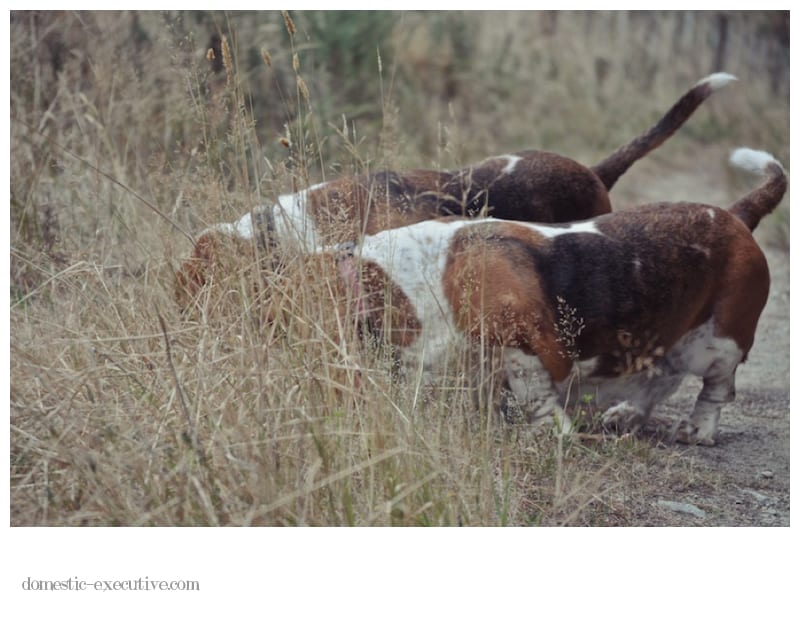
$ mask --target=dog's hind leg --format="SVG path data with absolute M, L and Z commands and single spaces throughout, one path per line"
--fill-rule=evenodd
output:
M 502 359 L 505 376 L 505 385 L 507 389 L 503 394 L 501 401 L 501 410 L 505 418 L 510 421 L 520 420 L 532 424 L 538 424 L 546 420 L 554 420 L 563 427 L 569 424 L 569 419 L 565 416 L 549 373 L 539 357 L 515 348 L 505 347 L 502 351 Z
M 765 257 L 748 234 L 737 242 L 735 237 L 728 242 L 733 248 L 720 284 L 719 300 L 714 308 L 712 318 L 684 336 L 670 353 L 688 372 L 703 377 L 703 386 L 689 419 L 680 423 L 676 437 L 678 441 L 695 444 L 714 445 L 722 405 L 735 399 L 735 375 L 738 365 L 743 362 L 753 344 L 759 316 L 767 300 L 769 289 L 769 273 Z
M 703 377 L 703 387 L 696 400 L 694 408 L 688 419 L 681 420 L 675 437 L 677 441 L 690 444 L 713 445 L 722 407 L 735 398 L 735 375 L 737 367 L 744 357 L 744 353 L 737 343 L 731 338 L 719 335 L 717 325 L 714 318 L 685 335 L 670 353 L 670 362 L 677 364 L 688 373 Z
M 601 417 L 602 425 L 608 428 L 631 430 L 647 424 L 656 405 L 670 397 L 679 388 L 684 376 L 665 363 L 656 367 L 657 374 L 649 374 L 645 371 L 610 380 L 598 387 L 598 402 L 603 406 L 610 403 L 609 407 L 604 411 Z
M 684 420 L 679 424 L 676 436 L 676 440 L 684 443 L 706 445 L 714 445 L 722 407 L 735 399 L 735 371 L 742 357 L 741 351 L 722 355 L 708 368 L 703 378 L 703 387 L 697 399 L 693 410 L 688 420 Z

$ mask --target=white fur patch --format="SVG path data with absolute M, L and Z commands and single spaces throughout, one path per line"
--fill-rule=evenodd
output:
M 463 335 L 457 331 L 451 307 L 444 293 L 443 278 L 450 243 L 455 233 L 467 225 L 484 224 L 486 220 L 442 222 L 431 220 L 404 227 L 389 230 L 364 238 L 360 248 L 360 257 L 373 262 L 380 266 L 409 299 L 422 326 L 422 333 L 411 346 L 401 351 L 407 363 L 421 360 L 425 368 L 436 365 L 441 354 L 457 339 L 464 339 Z
M 642 262 L 637 256 L 632 259 L 633 270 L 633 274 L 637 281 L 641 281 L 641 276 Z
M 200 236 L 204 235 L 209 232 L 212 231 L 220 233 L 231 236 L 240 236 L 237 223 L 219 223 L 201 232 Z M 248 238 L 251 236 L 241 236 L 244 238 Z M 250 216 L 248 212 L 248 217 Z
M 747 148 L 738 148 L 732 152 L 729 160 L 732 165 L 755 174 L 763 175 L 770 164 L 775 164 L 784 169 L 779 161 L 770 154 L 766 152 Z
M 496 158 L 500 159 L 504 159 L 508 161 L 501 171 L 501 174 L 512 174 L 516 166 L 522 159 L 522 157 L 515 155 L 504 155 Z
M 323 181 L 297 193 L 279 195 L 277 204 L 271 205 L 261 205 L 244 215 L 234 223 L 220 223 L 211 227 L 210 230 L 248 240 L 253 238 L 256 232 L 252 219 L 268 209 L 272 209 L 272 217 L 275 223 L 274 232 L 277 240 L 283 244 L 298 248 L 306 252 L 311 252 L 317 249 L 319 245 L 319 239 L 314 222 L 308 214 L 307 209 L 308 193 L 324 186 L 328 183 Z
M 724 87 L 733 81 L 737 81 L 739 79 L 731 74 L 723 72 L 717 72 L 719 73 L 714 73 L 698 81 L 696 87 L 708 83 L 714 91 Z
M 670 364 L 679 370 L 702 377 L 708 374 L 712 369 L 723 374 L 732 373 L 741 361 L 744 353 L 732 339 L 715 336 L 713 320 L 709 320 L 686 334 L 677 342 L 669 352 L 667 357 Z
M 537 356 L 529 355 L 518 349 L 506 347 L 503 351 L 503 363 L 509 387 L 514 396 L 516 403 L 525 416 L 528 422 L 533 423 L 551 417 L 558 403 L 551 379 L 548 373 Z
M 253 228 L 251 212 L 249 212 L 233 223 L 220 223 L 210 228 L 210 230 L 232 236 L 236 236 L 248 240 L 254 238 L 254 228 Z M 253 210 L 252 214 L 255 215 L 259 212 L 266 210 L 267 206 L 259 206 Z
M 273 208 L 273 215 L 275 223 L 275 234 L 279 242 L 292 246 L 306 252 L 313 252 L 319 245 L 319 239 L 313 219 L 308 215 L 307 206 L 308 191 L 318 187 L 322 185 L 315 185 L 314 187 L 291 194 L 282 195 L 278 197 L 278 203 Z
M 603 235 L 592 220 L 587 221 L 582 221 L 570 224 L 566 226 L 555 226 L 527 223 L 520 223 L 533 229 L 547 238 L 552 238 L 560 235 L 576 233 L 587 233 Z

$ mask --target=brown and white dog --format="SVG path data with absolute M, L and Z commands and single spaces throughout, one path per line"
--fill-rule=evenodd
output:
M 443 216 L 470 216 L 489 215 L 501 219 L 549 223 L 582 220 L 612 211 L 608 192 L 631 165 L 667 140 L 712 93 L 737 78 L 726 73 L 715 73 L 701 80 L 679 99 L 656 125 L 591 168 L 554 153 L 530 150 L 490 158 L 478 164 L 454 171 L 414 170 L 401 173 L 386 171 L 365 175 L 346 177 L 312 186 L 296 193 L 279 196 L 276 204 L 259 207 L 233 223 L 219 224 L 201 233 L 196 241 L 193 252 L 176 274 L 176 300 L 185 309 L 214 274 L 222 252 L 251 253 L 254 262 L 257 248 L 298 249 L 302 252 L 310 252 L 321 246 L 358 239 L 362 236 Z
M 767 299 L 770 281 L 766 259 L 750 232 L 780 203 L 788 184 L 782 165 L 767 153 L 742 148 L 732 153 L 731 164 L 765 176 L 767 181 L 726 209 L 695 203 L 657 203 L 572 224 L 548 225 L 490 219 L 445 219 L 426 221 L 364 237 L 361 242 L 318 252 L 305 258 L 308 266 L 337 263 L 339 286 L 368 325 L 397 347 L 402 362 L 433 375 L 451 345 L 483 344 L 502 349 L 506 383 L 519 407 L 532 422 L 556 414 L 566 428 L 571 420 L 563 411 L 568 393 L 589 392 L 603 413 L 603 423 L 628 425 L 645 421 L 655 405 L 675 391 L 686 374 L 702 377 L 703 385 L 692 414 L 677 427 L 678 441 L 713 445 L 722 406 L 735 398 L 735 371 L 753 345 L 756 326 Z

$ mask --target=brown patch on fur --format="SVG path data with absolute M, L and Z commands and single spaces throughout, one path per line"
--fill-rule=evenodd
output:
M 439 202 L 448 198 L 438 193 L 438 187 L 450 174 L 428 170 L 419 170 L 400 175 L 384 172 L 376 174 L 341 178 L 327 183 L 309 192 L 308 199 L 308 211 L 324 244 L 333 244 L 356 239 L 365 234 L 374 234 L 384 230 L 400 227 L 439 216 Z
M 324 333 L 326 338 L 337 343 L 342 341 L 348 322 L 354 322 L 348 299 L 348 290 L 338 275 L 335 256 L 331 252 L 300 256 L 289 263 L 273 278 L 267 312 L 267 321 L 285 331 L 292 327 L 294 335 L 302 339 L 318 337 L 320 332 Z
M 243 287 L 238 284 L 230 285 L 232 278 L 243 276 L 250 279 L 245 286 L 256 294 L 259 290 L 259 270 L 255 249 L 251 241 L 217 232 L 211 231 L 200 236 L 190 257 L 184 261 L 175 275 L 175 298 L 179 307 L 184 313 L 197 309 L 202 305 L 214 308 L 227 296 L 228 301 Z
M 334 393 L 339 404 L 351 404 L 362 383 L 359 355 L 358 317 L 353 310 L 348 288 L 338 275 L 336 256 L 330 253 L 299 256 L 286 264 L 279 274 L 272 276 L 269 297 L 266 303 L 266 320 L 264 336 L 272 346 L 280 342 L 291 349 L 297 346 L 303 355 L 300 364 L 308 373 L 308 378 L 322 389 L 323 399 L 325 391 Z
M 516 225 L 499 223 L 465 228 L 455 236 L 447 262 L 443 284 L 445 294 L 450 300 L 458 327 L 476 340 L 492 345 L 518 348 L 525 352 L 537 355 L 553 379 L 559 381 L 567 377 L 573 362 L 559 341 L 555 325 L 555 317 L 532 262 L 522 246 L 528 245 L 534 246 L 544 244 L 547 240 L 535 232 Z
M 527 150 L 509 155 L 519 157 L 510 173 L 503 171 L 510 162 L 507 156 L 493 157 L 475 166 L 453 173 L 453 178 L 444 188 L 455 200 L 468 204 L 466 213 L 473 216 L 484 208 L 489 215 L 501 219 L 543 223 L 570 222 L 589 218 L 610 212 L 611 205 L 607 190 L 594 172 L 576 161 L 552 152 Z
M 381 336 L 386 343 L 400 347 L 411 345 L 422 329 L 410 301 L 396 284 L 390 281 L 382 269 L 373 263 L 353 259 L 355 281 L 343 276 L 339 262 L 343 257 L 332 252 L 300 256 L 292 261 L 274 278 L 267 310 L 267 338 L 275 342 L 281 337 L 290 344 L 301 344 L 308 363 L 329 379 L 328 385 L 342 396 L 342 402 L 357 393 L 363 384 L 360 366 L 364 329 Z
M 743 231 L 728 238 L 728 263 L 722 274 L 720 284 L 721 292 L 715 302 L 714 315 L 717 326 L 716 335 L 732 338 L 744 353 L 743 361 L 752 347 L 758 320 L 769 296 L 770 276 L 767 261 L 762 251 L 750 234 Z
M 409 299 L 397 284 L 393 282 L 377 264 L 363 260 L 360 267 L 362 298 L 364 315 L 373 332 L 381 334 L 390 344 L 401 347 L 409 347 L 421 332 L 422 326 Z

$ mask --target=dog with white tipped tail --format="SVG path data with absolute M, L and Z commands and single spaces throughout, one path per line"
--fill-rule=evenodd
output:
M 549 225 L 490 219 L 437 219 L 364 237 L 359 244 L 323 250 L 306 258 L 306 268 L 339 272 L 336 287 L 368 329 L 396 347 L 403 362 L 432 375 L 442 363 L 443 354 L 451 343 L 484 344 L 502 351 L 508 404 L 523 412 L 531 422 L 555 416 L 566 430 L 572 424 L 567 397 L 590 393 L 606 424 L 629 427 L 645 423 L 655 405 L 675 391 L 687 374 L 702 378 L 703 386 L 691 414 L 676 427 L 676 438 L 684 443 L 714 445 L 721 408 L 735 397 L 735 372 L 753 345 L 757 323 L 767 299 L 770 281 L 766 258 L 750 232 L 780 203 L 789 182 L 781 164 L 768 153 L 739 148 L 731 156 L 731 164 L 765 176 L 762 184 L 726 209 L 698 203 L 656 203 L 571 224 Z

